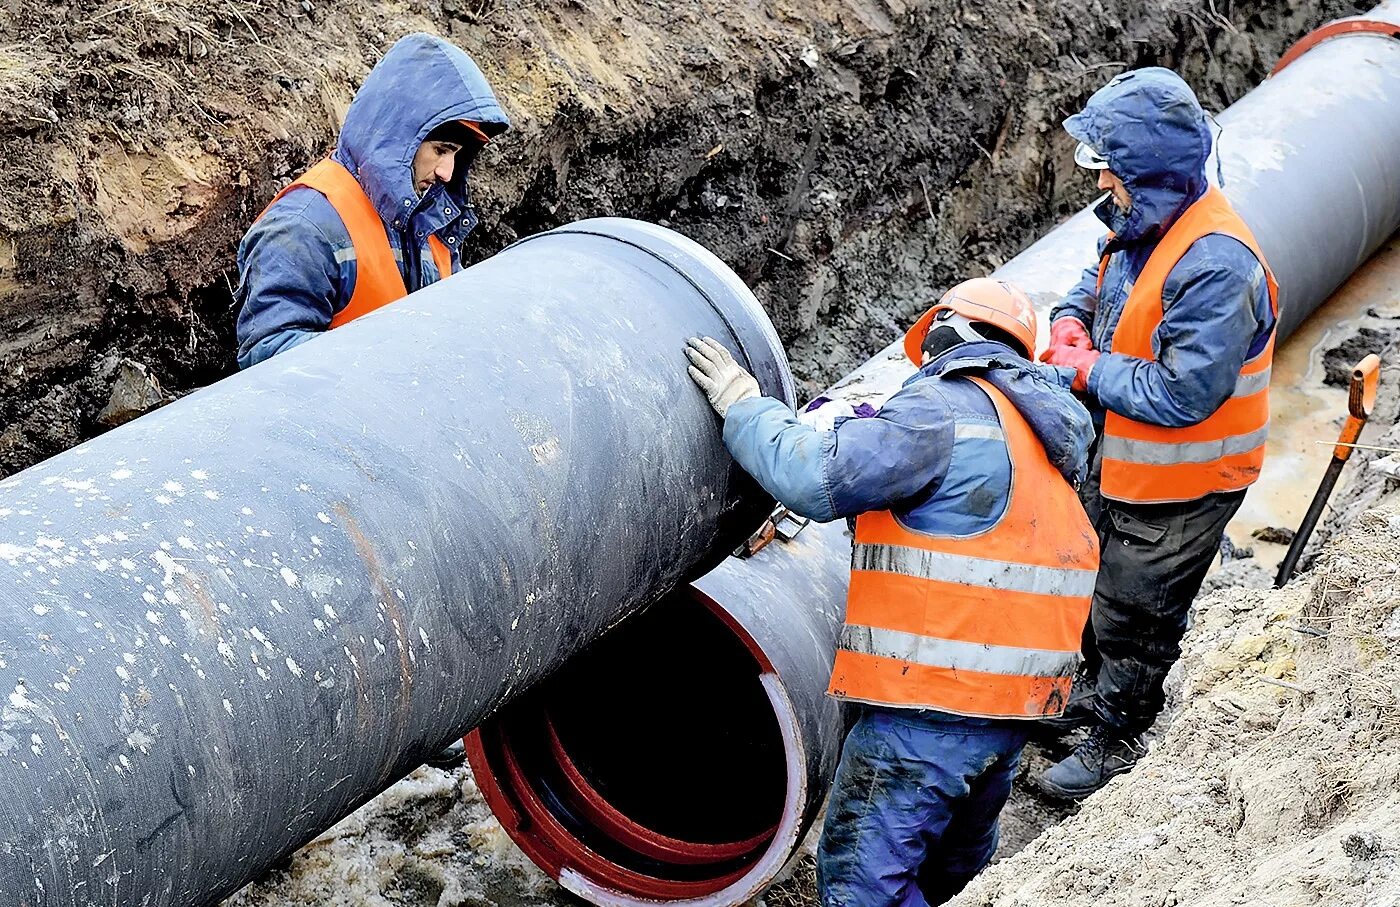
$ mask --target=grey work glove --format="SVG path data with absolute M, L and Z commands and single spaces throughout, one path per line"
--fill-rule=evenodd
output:
M 687 342 L 686 355 L 691 364 L 687 372 L 706 395 L 715 411 L 724 418 L 730 406 L 741 400 L 762 395 L 759 386 L 755 378 L 736 362 L 728 350 L 712 338 L 690 338 Z

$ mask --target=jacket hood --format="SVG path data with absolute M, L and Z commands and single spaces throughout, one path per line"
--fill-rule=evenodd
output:
M 920 370 L 919 374 L 941 377 L 960 375 L 982 377 L 1004 394 L 1026 420 L 1042 444 L 1050 461 L 1072 485 L 1078 486 L 1087 476 L 1089 449 L 1094 437 L 1094 426 L 1089 412 L 1061 382 L 1059 373 L 1026 360 L 1001 343 L 988 341 L 962 344 L 952 348 Z
M 1159 237 L 1207 188 L 1206 164 L 1213 142 L 1206 115 L 1191 88 L 1175 73 L 1165 68 L 1150 67 L 1121 74 L 1091 96 L 1083 110 L 1063 121 L 1064 128 L 1074 138 L 1090 146 L 1108 161 L 1109 169 L 1123 181 L 1133 204 L 1127 213 L 1119 211 L 1110 197 L 1099 204 L 1095 212 L 1116 236 L 1116 240 L 1124 243 Z
M 478 122 L 484 132 L 493 138 L 509 129 L 509 122 L 484 75 L 467 54 L 443 38 L 416 32 L 397 41 L 368 75 L 350 105 L 333 157 L 356 177 L 385 223 L 406 222 L 419 206 L 445 192 L 460 213 L 467 205 L 466 177 L 480 144 L 462 148 L 450 184 L 436 186 L 420 199 L 414 187 L 411 162 L 421 142 L 437 126 L 456 119 Z

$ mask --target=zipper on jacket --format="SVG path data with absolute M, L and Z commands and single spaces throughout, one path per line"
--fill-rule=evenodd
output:
M 405 228 L 399 235 L 401 246 L 402 268 L 401 272 L 407 293 L 412 294 L 423 287 L 421 271 L 421 251 L 413 235 L 412 222 L 410 217 Z

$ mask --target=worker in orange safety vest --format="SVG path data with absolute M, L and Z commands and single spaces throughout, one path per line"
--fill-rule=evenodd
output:
M 240 367 L 247 368 L 360 317 L 461 269 L 462 243 L 478 222 L 468 197 L 467 176 L 478 151 L 510 126 L 486 79 L 466 53 L 440 37 L 413 33 L 396 42 L 369 74 L 349 106 L 335 151 L 277 194 L 248 231 L 240 245 L 237 331 Z M 444 768 L 464 759 L 462 741 L 455 740 L 429 762 Z
M 1026 295 L 1009 284 L 982 277 L 950 289 L 908 332 L 903 349 L 918 371 L 871 417 L 838 419 L 828 432 L 811 427 L 777 399 L 760 396 L 756 380 L 715 340 L 690 341 L 691 376 L 721 416 L 726 449 L 768 492 L 796 513 L 821 521 L 855 516 L 848 606 L 828 692 L 861 708 L 845 742 L 819 849 L 819 886 L 825 907 L 876 907 L 943 903 L 988 863 L 997 845 L 998 816 L 1006 801 L 1028 731 L 1036 719 L 1059 714 L 1068 696 L 1098 561 L 1097 539 L 1073 487 L 1085 474 L 1092 427 L 1087 411 L 1071 396 L 1065 374 L 1033 363 L 1036 319 Z
M 1149 68 L 1120 75 L 1091 97 L 1083 111 L 1065 120 L 1065 128 L 1079 143 L 1075 160 L 1098 174 L 1098 186 L 1108 193 L 1095 210 L 1109 230 L 1077 288 L 1052 310 L 1051 346 L 1041 358 L 1072 373 L 1100 424 L 1090 478 L 1080 493 L 1100 535 L 1103 559 L 1084 642 L 1085 664 L 1065 715 L 1052 723 L 1058 731 L 1087 723 L 1090 733 L 1070 755 L 1038 777 L 1043 791 L 1070 800 L 1086 796 L 1134 765 L 1144 753 L 1143 735 L 1163 708 L 1163 680 L 1178 656 L 1189 610 L 1230 521 L 1261 469 L 1269 423 L 1269 385 L 1277 310 L 1277 287 L 1251 231 L 1206 175 L 1212 139 L 1206 116 L 1189 86 L 1169 69 Z
M 461 267 L 462 244 L 478 220 L 468 201 L 467 176 L 475 157 L 485 144 L 510 126 L 482 72 L 463 51 L 440 37 L 414 33 L 396 42 L 369 74 L 349 106 L 335 151 L 280 192 L 248 231 L 240 245 L 237 330 L 239 367 L 251 366 L 447 276 Z

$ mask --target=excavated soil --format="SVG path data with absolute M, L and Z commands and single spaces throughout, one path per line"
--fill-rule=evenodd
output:
M 325 152 L 358 82 L 393 40 L 412 29 L 443 33 L 472 53 L 496 86 L 517 128 L 483 155 L 474 184 L 484 222 L 468 253 L 483 258 L 517 237 L 582 217 L 614 213 L 665 222 L 708 245 L 751 283 L 780 328 L 806 392 L 814 392 L 885 343 L 940 286 L 994 267 L 1093 191 L 1073 169 L 1057 122 L 1116 70 L 1149 62 L 1178 66 L 1196 83 L 1207 106 L 1222 107 L 1259 79 L 1287 43 L 1325 18 L 1357 11 L 1343 0 L 1276 3 L 1269 0 L 800 0 L 737 4 L 715 0 L 350 0 L 334 3 L 305 0 L 74 0 L 52 3 L 11 1 L 0 8 L 0 72 L 9 90 L 0 115 L 0 440 L 0 475 L 26 467 L 161 401 L 222 377 L 233 369 L 231 292 L 236 242 L 274 191 Z
M 953 904 L 960 907 L 1094 903 L 1106 907 L 1153 905 L 1394 905 L 1400 902 L 1400 836 L 1400 685 L 1400 577 L 1394 555 L 1400 543 L 1400 502 L 1393 495 L 1359 516 L 1326 550 L 1309 576 L 1280 591 L 1228 590 L 1201 599 L 1177 676 L 1180 711 L 1136 770 L 1112 782 L 1075 815 L 975 881 Z
M 586 903 L 564 892 L 514 846 L 488 810 L 466 766 L 449 771 L 423 766 L 298 852 L 286 865 L 224 902 L 224 907 L 509 907 L 561 907 Z

